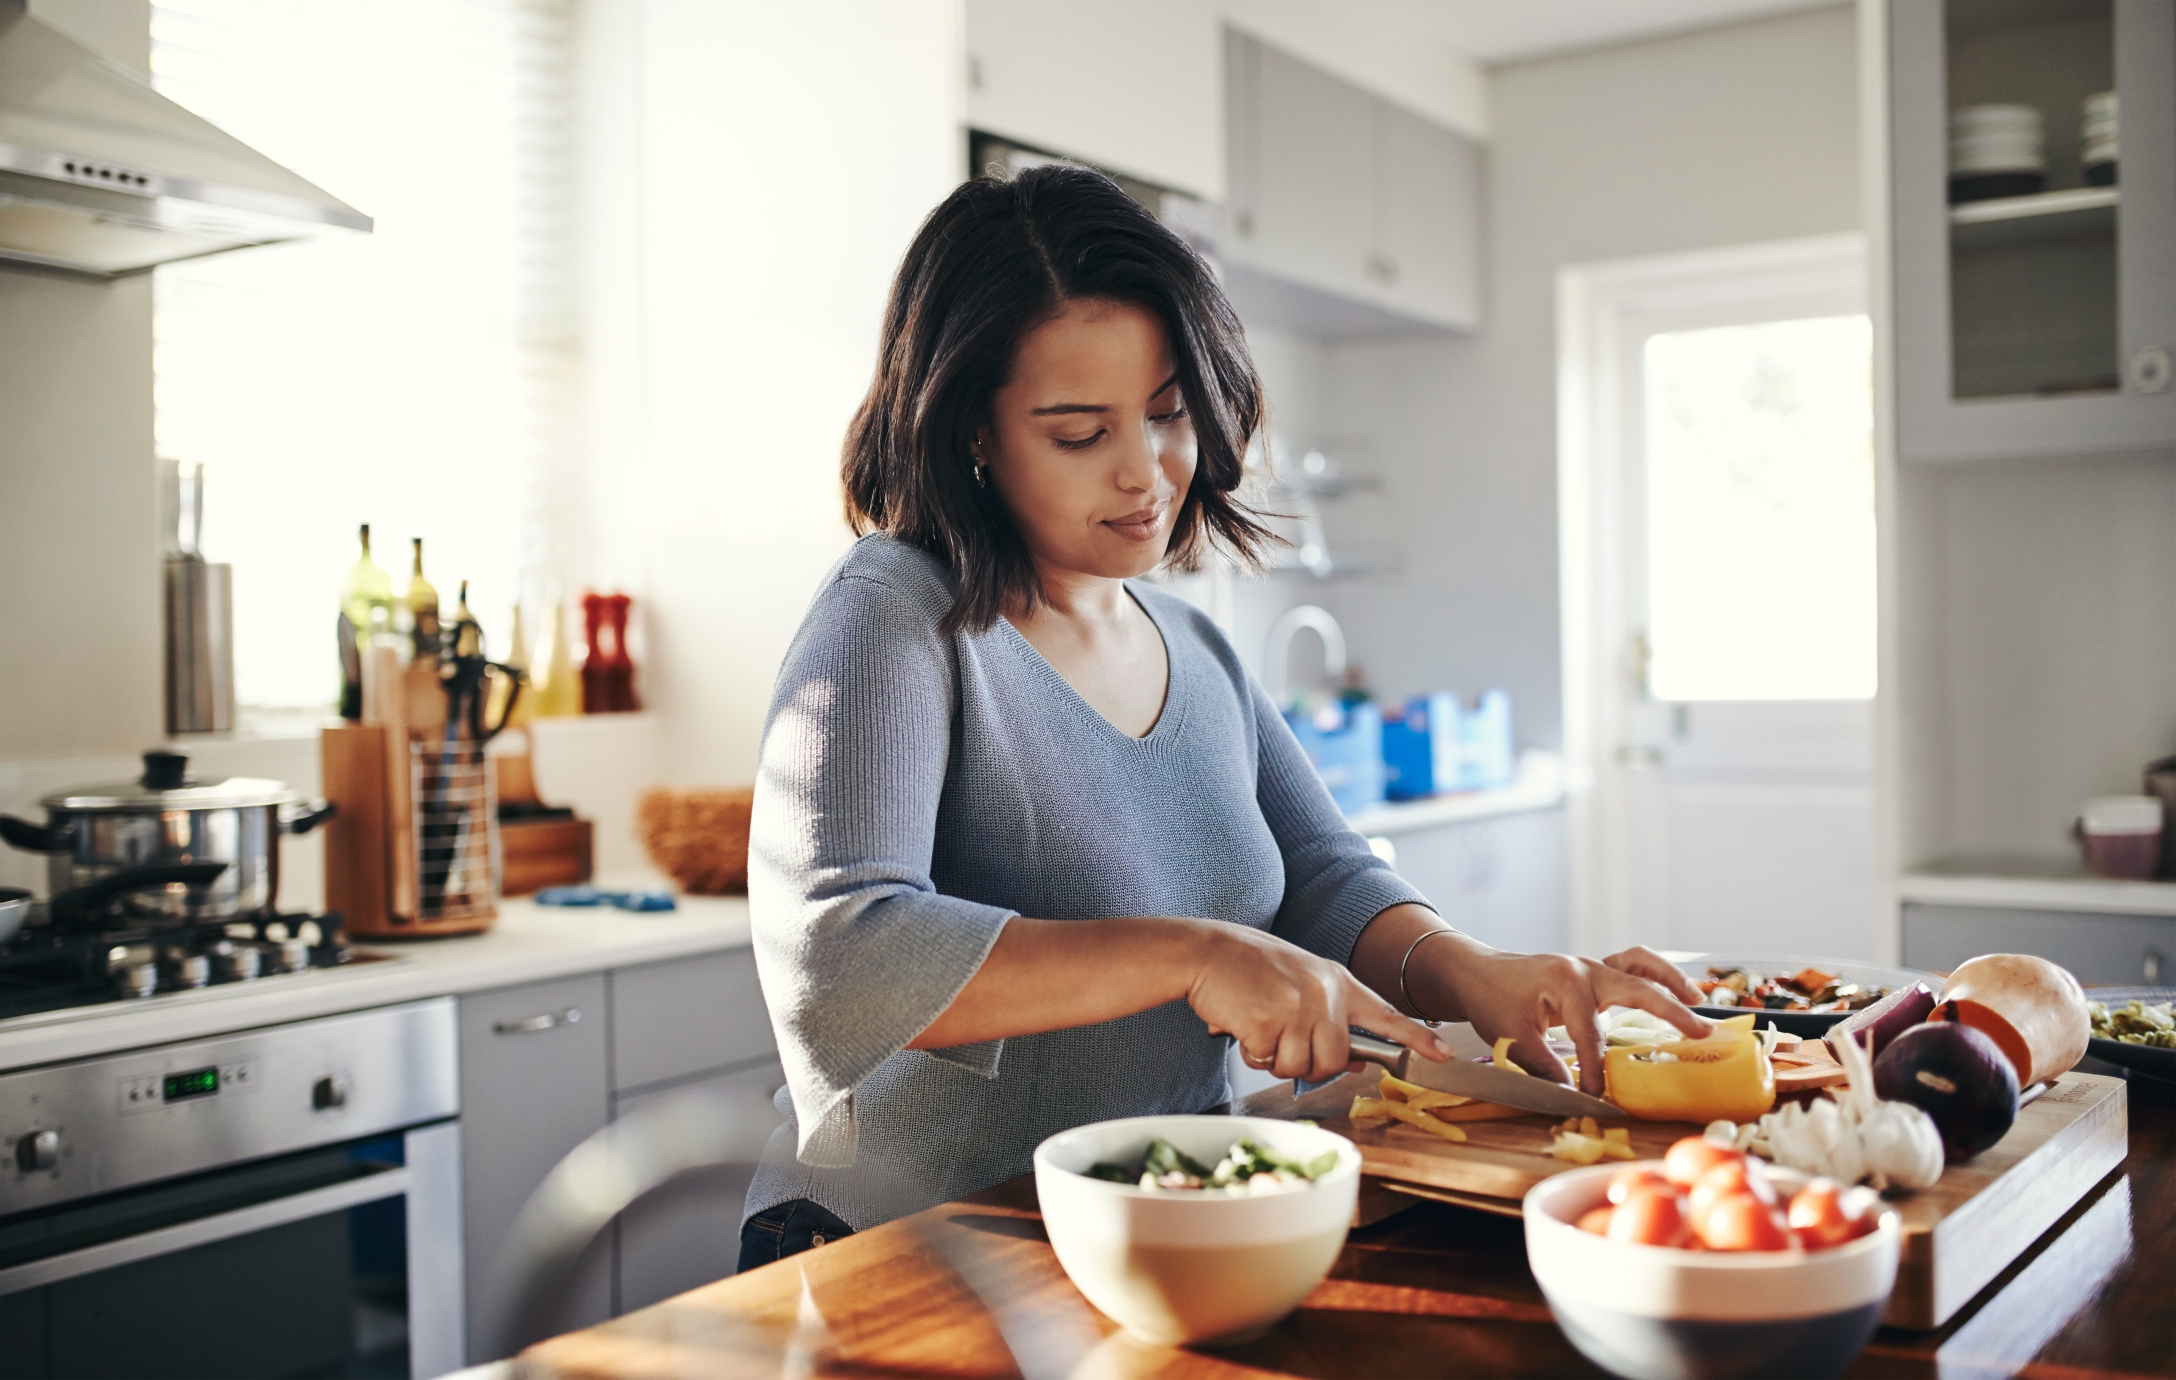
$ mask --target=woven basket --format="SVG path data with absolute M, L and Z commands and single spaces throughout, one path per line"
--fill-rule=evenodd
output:
M 650 859 L 687 893 L 699 895 L 745 894 L 747 890 L 749 827 L 753 788 L 698 790 L 654 788 L 644 793 L 638 804 L 638 829 Z

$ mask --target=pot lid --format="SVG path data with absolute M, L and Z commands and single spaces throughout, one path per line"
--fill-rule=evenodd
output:
M 300 795 L 283 782 L 265 778 L 235 777 L 203 782 L 187 771 L 187 756 L 164 750 L 143 753 L 145 772 L 139 780 L 77 788 L 44 797 L 40 803 L 46 810 L 127 812 L 237 808 L 286 805 L 301 800 Z

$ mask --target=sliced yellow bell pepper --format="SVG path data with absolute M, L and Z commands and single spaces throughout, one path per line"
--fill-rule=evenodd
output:
M 1706 1039 L 1609 1049 L 1604 1057 L 1607 1097 L 1627 1112 L 1642 1119 L 1706 1123 L 1720 1118 L 1740 1123 L 1754 1121 L 1773 1106 L 1775 1100 L 1774 1069 L 1753 1027 L 1750 1014 L 1722 1021 Z
M 1426 1112 L 1403 1103 L 1384 1099 L 1356 1096 L 1348 1113 L 1349 1118 L 1355 1121 L 1374 1118 L 1392 1118 L 1456 1143 L 1468 1140 L 1466 1133 L 1457 1126 L 1449 1124 Z
M 1385 1068 L 1379 1078 L 1380 1096 L 1386 1100 L 1402 1102 L 1421 1110 L 1436 1113 L 1441 1109 L 1457 1108 L 1475 1102 L 1469 1097 L 1430 1089 L 1398 1079 Z

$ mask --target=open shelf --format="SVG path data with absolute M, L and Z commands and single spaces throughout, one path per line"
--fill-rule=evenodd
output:
M 1954 225 L 2068 215 L 2113 208 L 2119 204 L 2119 188 L 2111 186 L 2074 188 L 2021 196 L 1976 201 L 1950 206 L 1949 217 Z
M 1948 208 L 1953 247 L 1966 250 L 2076 238 L 2113 237 L 2120 194 L 2116 187 L 2084 187 L 1960 204 Z
M 1947 860 L 1923 865 L 1904 874 L 1899 883 L 1899 899 L 1907 903 L 2043 911 L 2176 916 L 2176 881 L 2122 881 L 2093 876 L 2072 860 L 2006 859 Z

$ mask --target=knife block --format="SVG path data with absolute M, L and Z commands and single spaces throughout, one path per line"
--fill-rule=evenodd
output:
M 492 764 L 478 745 L 462 742 L 448 752 L 440 739 L 420 739 L 394 725 L 370 724 L 329 728 L 320 736 L 323 791 L 337 807 L 326 841 L 327 908 L 342 913 L 350 937 L 381 940 L 478 933 L 494 926 L 501 868 Z

